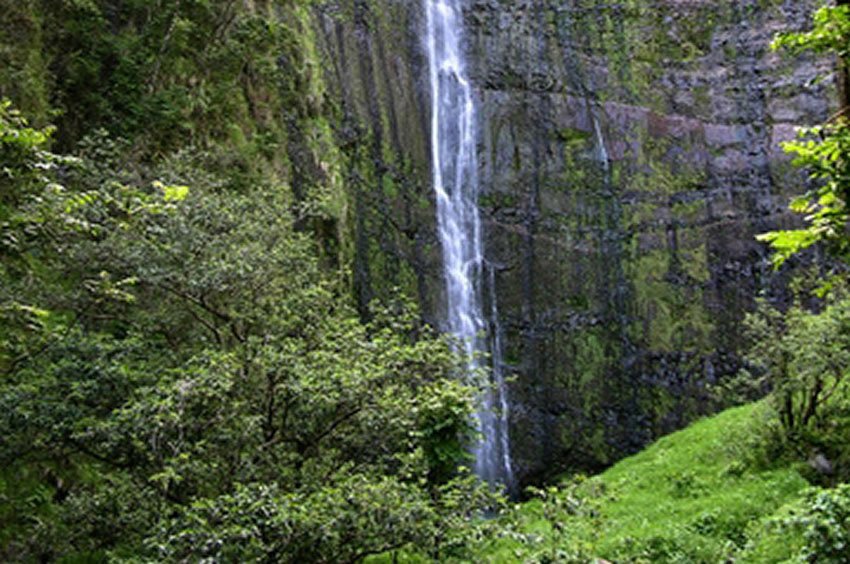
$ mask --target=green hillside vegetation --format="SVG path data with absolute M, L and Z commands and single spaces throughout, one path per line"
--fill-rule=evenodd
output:
M 539 493 L 541 499 L 518 506 L 508 519 L 507 532 L 500 532 L 481 549 L 489 562 L 508 562 L 533 558 L 538 561 L 588 561 L 595 557 L 620 562 L 720 562 L 735 557 L 754 562 L 775 562 L 777 557 L 789 558 L 797 554 L 803 542 L 798 531 L 781 535 L 779 546 L 769 532 L 775 519 L 785 511 L 784 505 L 798 503 L 808 486 L 798 465 L 767 464 L 757 440 L 764 425 L 769 425 L 770 409 L 764 402 L 731 409 L 662 439 L 639 454 L 623 460 L 599 476 L 571 482 Z
M 500 563 L 523 562 L 551 562 L 712 563 L 733 561 L 751 563 L 804 562 L 846 562 L 850 556 L 850 487 L 827 488 L 811 484 L 819 478 L 807 462 L 790 458 L 769 447 L 779 424 L 769 403 L 764 401 L 730 409 L 698 422 L 684 430 L 665 437 L 635 456 L 626 458 L 596 477 L 566 479 L 561 485 L 534 491 L 536 499 L 513 506 L 495 519 L 478 521 L 478 532 L 464 554 L 447 561 Z M 431 559 L 402 551 L 370 560 L 374 562 L 425 562 Z

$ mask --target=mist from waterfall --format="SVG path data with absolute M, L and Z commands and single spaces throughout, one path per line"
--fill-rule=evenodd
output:
M 483 378 L 487 373 L 490 380 L 483 385 L 475 422 L 481 438 L 474 448 L 476 474 L 489 483 L 511 486 L 513 481 L 508 428 L 508 400 L 502 365 L 500 328 L 498 323 L 494 272 L 489 269 L 487 290 L 490 294 L 489 320 L 485 319 L 483 308 L 484 259 L 481 221 L 479 213 L 475 116 L 476 109 L 471 86 L 465 68 L 462 47 L 462 21 L 461 0 L 425 0 L 427 19 L 427 47 L 429 62 L 432 111 L 431 137 L 433 186 L 436 193 L 439 235 L 442 247 L 447 306 L 446 327 L 458 340 L 468 358 L 467 375 L 471 378 Z M 482 371 L 488 351 L 492 362 L 489 371 Z

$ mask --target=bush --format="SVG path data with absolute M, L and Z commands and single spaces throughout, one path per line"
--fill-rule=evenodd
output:
M 61 169 L 59 158 L 43 151 L 49 134 L 29 128 L 3 104 L 0 108 L 0 153 L 14 156 L 0 181 L 14 188 L 0 210 L 4 240 L 16 239 L 17 269 L 0 269 L 0 428 L 0 465 L 7 469 L 0 478 L 0 542 L 0 559 L 14 561 L 55 560 L 83 555 L 241 560 L 346 561 L 412 543 L 427 551 L 455 549 L 473 515 L 494 503 L 473 481 L 454 479 L 471 437 L 472 390 L 454 377 L 464 362 L 403 303 L 365 324 L 357 315 L 341 275 L 322 266 L 317 240 L 296 228 L 288 192 L 264 182 L 234 190 L 227 172 L 200 166 L 204 156 L 187 151 L 155 165 L 120 166 L 121 145 L 102 135 L 90 136 L 73 168 Z
M 741 555 L 742 561 L 763 562 L 792 561 L 832 564 L 842 564 L 850 562 L 850 485 L 843 484 L 833 489 L 811 488 L 801 498 L 785 508 L 773 517 L 751 528 L 749 535 L 752 540 L 746 551 Z
M 835 289 L 820 311 L 812 311 L 796 304 L 784 314 L 763 303 L 756 312 L 746 318 L 748 333 L 753 343 L 747 356 L 752 368 L 740 377 L 771 389 L 770 403 L 781 428 L 781 433 L 775 433 L 770 419 L 766 421 L 760 436 L 764 443 L 761 448 L 771 450 L 773 460 L 781 459 L 783 450 L 795 457 L 808 458 L 819 454 L 841 464 L 833 469 L 842 477 L 850 471 L 844 462 L 850 457 L 850 386 L 850 300 L 843 291 Z

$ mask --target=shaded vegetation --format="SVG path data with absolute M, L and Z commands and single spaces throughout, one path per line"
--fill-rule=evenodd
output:
M 455 378 L 462 363 L 449 343 L 421 323 L 414 307 L 399 294 L 371 303 L 367 323 L 356 310 L 341 246 L 346 194 L 339 177 L 339 150 L 326 122 L 332 111 L 314 61 L 304 2 L 250 3 L 216 0 L 180 2 L 28 2 L 15 6 L 0 22 L 9 30 L 23 21 L 42 41 L 15 43 L 16 34 L 3 34 L 3 92 L 31 114 L 34 126 L 7 100 L 0 105 L 0 317 L 0 557 L 5 561 L 208 560 L 217 561 L 352 561 L 410 543 L 437 554 L 455 550 L 466 533 L 469 516 L 499 501 L 464 472 L 474 391 Z M 39 103 L 28 97 L 34 80 L 39 83 Z

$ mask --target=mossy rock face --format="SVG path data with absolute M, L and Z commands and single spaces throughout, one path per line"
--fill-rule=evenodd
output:
M 33 0 L 24 0 L 20 2 L 5 2 L 0 13 L 0 29 L 7 37 L 0 48 L 0 98 L 9 98 L 15 100 L 22 111 L 32 119 L 41 124 L 45 123 L 49 106 L 49 79 L 42 26 L 42 14 L 37 3 Z
M 829 61 L 784 58 L 768 49 L 775 31 L 807 27 L 814 1 L 689 2 L 630 0 L 613 4 L 596 0 L 549 0 L 542 2 L 471 0 L 465 6 L 470 70 L 479 95 L 479 149 L 488 262 L 496 268 L 496 289 L 511 384 L 515 463 L 522 481 L 534 483 L 564 470 L 601 468 L 713 408 L 706 387 L 739 369 L 740 319 L 760 292 L 782 302 L 787 275 L 772 272 L 766 251 L 753 235 L 790 222 L 785 203 L 802 181 L 777 144 L 792 137 L 796 126 L 819 122 L 829 116 L 832 85 L 811 80 L 828 72 Z M 420 2 L 340 0 L 315 7 L 315 25 L 328 88 L 339 109 L 338 137 L 347 163 L 348 224 L 355 289 L 362 304 L 397 287 L 418 298 L 427 319 L 438 325 L 443 315 L 439 246 L 429 176 L 427 74 L 422 42 L 423 17 Z
M 712 407 L 706 386 L 737 370 L 741 317 L 761 291 L 783 300 L 785 276 L 771 272 L 766 249 L 753 240 L 755 234 L 788 223 L 787 200 L 801 183 L 777 144 L 793 136 L 795 126 L 815 123 L 829 116 L 832 85 L 808 81 L 827 72 L 829 61 L 784 58 L 768 49 L 773 34 L 782 29 L 807 27 L 814 2 L 711 2 L 556 0 L 535 3 L 473 0 L 468 9 L 472 71 L 481 93 L 482 157 L 489 259 L 502 267 L 497 278 L 500 311 L 516 378 L 513 389 L 517 466 L 525 479 L 536 480 L 570 468 L 592 468 L 610 463 L 658 435 L 679 427 Z
M 395 0 L 338 0 L 318 3 L 314 11 L 314 21 L 327 82 L 337 108 L 337 137 L 347 160 L 346 189 L 349 205 L 347 236 L 352 249 L 349 264 L 353 273 L 354 292 L 365 314 L 372 299 L 386 298 L 399 290 L 419 301 L 423 314 L 430 323 L 439 324 L 442 286 L 439 247 L 435 230 L 435 214 L 430 186 L 428 99 L 425 80 L 427 65 L 417 33 L 424 24 L 419 4 Z
M 754 234 L 791 223 L 785 204 L 803 181 L 777 147 L 797 126 L 822 121 L 830 114 L 831 84 L 811 79 L 829 74 L 829 60 L 781 58 L 767 47 L 776 30 L 806 28 L 815 1 L 544 0 L 468 0 L 465 4 L 470 71 L 478 94 L 480 172 L 488 264 L 493 266 L 511 388 L 515 465 L 522 482 L 538 481 L 566 469 L 602 467 L 712 408 L 705 387 L 737 370 L 741 318 L 759 292 L 782 302 L 786 275 L 772 273 L 766 249 L 753 241 Z M 24 0 L 0 14 L 0 97 L 9 97 L 40 125 L 58 107 L 58 149 L 73 148 L 82 137 L 101 127 L 133 139 L 140 151 L 169 152 L 188 143 L 208 150 L 246 184 L 260 179 L 287 191 L 314 211 L 303 227 L 319 235 L 329 265 L 347 275 L 364 316 L 372 299 L 393 296 L 397 289 L 418 300 L 425 318 L 438 326 L 443 316 L 443 280 L 430 175 L 427 64 L 424 51 L 422 3 L 409 0 L 328 0 L 280 4 L 244 3 L 234 45 L 263 49 L 258 68 L 242 64 L 243 50 L 211 49 L 219 56 L 198 64 L 193 34 L 148 57 L 139 48 L 162 43 L 183 3 L 159 15 L 144 9 L 100 12 L 99 3 L 72 2 L 50 11 L 46 0 Z M 75 95 L 75 90 L 116 104 L 100 106 Z M 167 112 L 169 99 L 192 102 L 180 111 Z
M 772 273 L 766 250 L 753 240 L 755 234 L 790 222 L 785 203 L 802 181 L 777 146 L 799 126 L 827 118 L 832 85 L 811 80 L 827 72 L 829 61 L 784 59 L 767 48 L 776 30 L 806 27 L 814 2 L 711 2 L 560 0 L 521 2 L 472 0 L 465 5 L 470 68 L 479 98 L 479 149 L 488 263 L 493 266 L 511 388 L 515 464 L 522 482 L 537 482 L 563 470 L 601 468 L 713 408 L 706 387 L 739 369 L 740 320 L 759 292 L 783 300 L 786 275 Z M 327 223 L 315 227 L 330 241 L 329 251 L 351 275 L 352 288 L 365 315 L 370 301 L 402 291 L 419 301 L 425 319 L 439 326 L 443 317 L 443 281 L 430 176 L 427 65 L 423 51 L 421 3 L 402 0 L 329 0 L 287 16 L 299 38 L 303 69 L 313 69 L 304 85 L 318 103 L 305 109 L 287 135 L 291 183 L 326 187 Z

